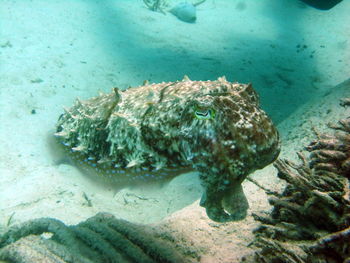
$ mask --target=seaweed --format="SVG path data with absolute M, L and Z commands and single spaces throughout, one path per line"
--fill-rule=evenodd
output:
M 282 193 L 267 191 L 270 196 L 269 202 L 273 207 L 271 214 L 265 215 L 253 214 L 255 220 L 260 221 L 261 225 L 254 230 L 255 240 L 249 245 L 256 248 L 255 254 L 248 258 L 253 262 L 283 262 L 288 263 L 315 262 L 350 262 L 350 192 L 349 188 L 350 168 L 350 117 L 339 121 L 336 125 L 330 123 L 329 127 L 335 131 L 331 134 L 322 134 L 316 133 L 317 139 L 313 141 L 305 148 L 309 153 L 308 157 L 299 151 L 298 156 L 302 163 L 296 164 L 287 160 L 278 159 L 274 164 L 278 171 L 278 177 L 288 183 Z M 345 107 L 350 105 L 350 98 L 341 100 L 340 105 Z M 247 257 L 243 260 L 247 262 Z
M 150 10 L 163 13 L 164 14 L 166 14 L 165 10 L 169 5 L 169 1 L 167 0 L 143 0 L 144 3 Z

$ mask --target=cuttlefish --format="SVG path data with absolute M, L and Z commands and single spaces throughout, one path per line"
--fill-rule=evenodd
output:
M 58 120 L 55 135 L 77 165 L 87 166 L 99 175 L 117 178 L 121 181 L 157 180 L 166 177 L 173 177 L 187 171 L 194 170 L 198 172 L 204 191 L 200 204 L 206 208 L 207 215 L 214 221 L 223 222 L 244 219 L 247 213 L 248 203 L 241 186 L 242 181 L 256 169 L 261 169 L 275 160 L 280 152 L 280 145 L 278 132 L 269 117 L 259 106 L 259 99 L 251 84 L 232 83 L 222 77 L 214 81 L 191 81 L 186 77 L 180 81 L 151 84 L 146 83 L 141 86 L 128 89 L 124 91 L 114 88 L 111 93 L 103 94 L 84 101 L 77 100 L 74 106 L 65 110 Z

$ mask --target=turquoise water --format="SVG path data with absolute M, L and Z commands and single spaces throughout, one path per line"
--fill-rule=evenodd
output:
M 141 85 L 147 80 L 151 83 L 169 82 L 180 80 L 186 75 L 192 80 L 215 80 L 222 76 L 232 82 L 251 83 L 260 96 L 261 105 L 276 125 L 290 123 L 295 120 L 289 119 L 302 106 L 332 92 L 335 85 L 349 78 L 350 46 L 350 2 L 345 0 L 328 11 L 316 9 L 296 0 L 245 0 L 208 0 L 196 6 L 196 21 L 183 21 L 168 11 L 182 1 L 168 1 L 162 12 L 152 11 L 140 0 L 110 0 L 100 1 L 80 0 L 20 1 L 0 0 L 0 217 L 3 230 L 10 217 L 16 223 L 37 217 L 50 216 L 63 220 L 67 223 L 77 223 L 101 211 L 111 212 L 129 221 L 145 223 L 158 222 L 173 213 L 196 202 L 201 197 L 202 191 L 198 177 L 195 173 L 182 175 L 169 183 L 123 189 L 87 177 L 78 169 L 62 158 L 47 138 L 54 133 L 56 123 L 64 107 L 71 107 L 77 97 L 87 99 L 117 87 L 121 90 Z M 83 192 L 92 200 L 93 206 L 86 205 Z M 314 116 L 313 122 L 321 122 L 320 116 Z

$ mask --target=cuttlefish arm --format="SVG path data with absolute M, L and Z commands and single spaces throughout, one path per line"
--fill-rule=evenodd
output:
M 222 222 L 236 221 L 244 219 L 246 217 L 249 206 L 246 196 L 244 194 L 241 183 L 240 182 L 220 190 L 211 187 L 207 187 L 204 192 L 201 199 L 200 204 L 201 206 L 206 208 L 206 212 L 209 218 L 213 220 L 213 221 Z

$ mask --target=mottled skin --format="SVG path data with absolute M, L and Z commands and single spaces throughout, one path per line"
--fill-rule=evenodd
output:
M 164 171 L 174 171 L 184 169 L 193 169 L 199 171 L 204 191 L 200 204 L 205 207 L 208 215 L 213 220 L 221 222 L 243 219 L 246 215 L 248 204 L 242 190 L 241 184 L 248 174 L 269 164 L 277 158 L 280 149 L 278 132 L 266 114 L 259 107 L 258 97 L 252 86 L 228 82 L 224 77 L 214 81 L 191 81 L 186 78 L 181 81 L 147 85 L 122 91 L 115 89 L 111 94 L 104 94 L 83 102 L 79 101 L 59 118 L 56 135 L 67 148 L 82 156 L 89 156 L 98 165 L 104 164 L 105 170 L 116 168 L 136 174 L 150 172 L 154 174 Z

